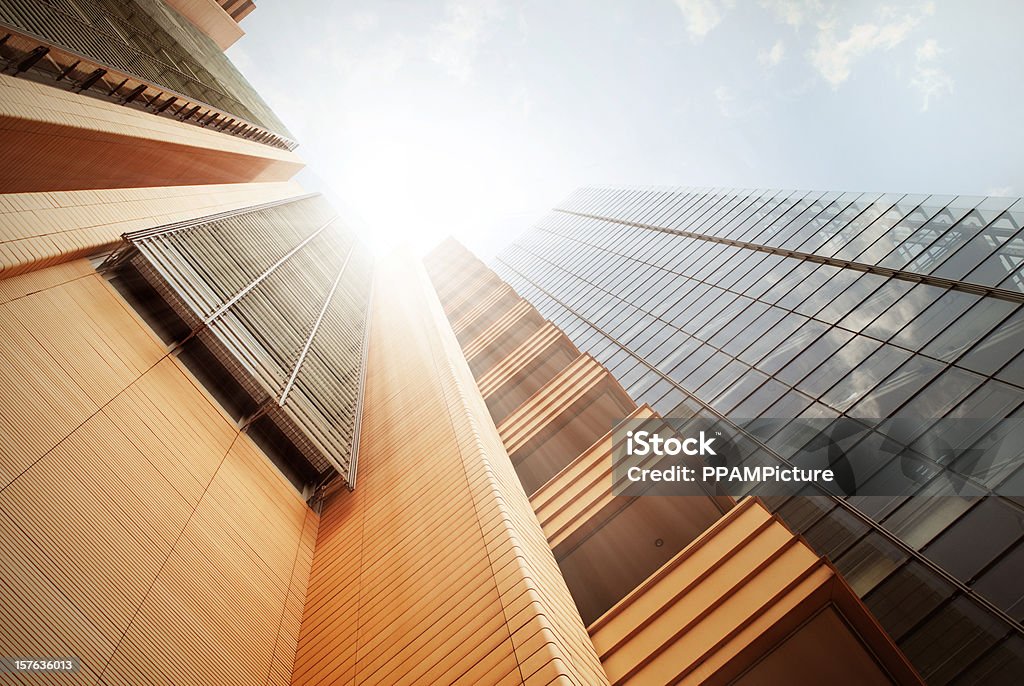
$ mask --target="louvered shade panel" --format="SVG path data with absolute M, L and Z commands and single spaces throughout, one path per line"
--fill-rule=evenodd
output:
M 182 323 L 175 337 L 179 345 L 199 346 L 205 360 L 211 360 L 245 394 L 243 424 L 271 437 L 287 470 L 307 484 L 341 475 L 351 487 L 354 481 L 351 458 L 356 431 L 366 317 L 372 261 L 365 247 L 337 221 L 333 211 L 322 197 L 313 195 L 125 235 L 125 244 L 105 265 L 109 272 L 139 275 Z

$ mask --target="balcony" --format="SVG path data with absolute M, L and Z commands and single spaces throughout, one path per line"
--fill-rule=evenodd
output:
M 511 287 L 501 282 L 500 287 L 494 288 L 471 304 L 468 308 L 456 307 L 449 315 L 452 326 L 460 345 L 464 346 L 502 317 L 512 308 L 522 300 Z
M 478 378 L 478 385 L 496 424 L 500 424 L 503 420 L 579 357 L 579 351 L 559 329 L 548 321 L 534 335 L 512 350 L 490 371 Z
M 612 684 L 723 684 L 826 683 L 836 685 L 922 684 L 920 678 L 834 568 L 818 556 L 755 499 L 747 498 L 592 624 L 588 630 Z
M 527 494 L 533 493 L 623 419 L 634 411 L 636 406 L 612 375 L 590 355 L 583 354 L 524 402 L 498 426 L 499 433 Z
M 541 328 L 545 321 L 534 308 L 525 301 L 520 301 L 502 317 L 463 347 L 464 354 L 476 378 L 487 372 L 503 358 L 520 346 Z
M 589 623 L 602 615 L 718 520 L 734 504 L 730 498 L 710 496 L 694 483 L 689 497 L 656 497 L 616 496 L 612 458 L 622 436 L 613 431 L 602 437 L 537 491 L 531 501 L 583 619 Z M 652 432 L 664 427 L 664 420 L 646 405 L 634 411 L 627 419 L 643 421 Z M 661 458 L 652 456 L 650 466 L 654 467 Z

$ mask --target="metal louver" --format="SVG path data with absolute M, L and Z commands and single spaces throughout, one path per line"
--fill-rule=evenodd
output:
M 327 202 L 317 194 L 124 235 L 125 244 L 103 264 L 104 271 L 145 288 L 159 297 L 141 299 L 145 309 L 168 308 L 174 315 L 159 318 L 178 321 L 171 341 L 192 359 L 203 359 L 207 386 L 233 389 L 230 409 L 244 428 L 262 435 L 295 482 L 312 485 L 340 475 L 351 488 L 354 483 L 352 452 L 355 444 L 372 264 L 368 251 L 351 232 L 341 226 Z

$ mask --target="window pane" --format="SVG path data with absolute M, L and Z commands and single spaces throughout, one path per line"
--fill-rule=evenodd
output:
M 959 686 L 986 686 L 994 684 L 1017 684 L 1024 673 L 1024 639 L 1019 635 L 1012 635 L 964 671 L 955 683 Z
M 804 535 L 813 548 L 819 553 L 835 560 L 869 529 L 868 525 L 845 509 L 837 507 L 807 530 Z
M 835 324 L 840 320 L 885 282 L 885 277 L 868 273 L 863 273 L 841 294 L 817 313 L 816 318 Z
M 951 362 L 982 338 L 998 323 L 1017 307 L 1015 304 L 995 298 L 983 298 L 962 316 L 942 332 L 921 351 L 936 358 Z
M 860 364 L 881 345 L 878 341 L 862 336 L 856 336 L 845 345 L 837 349 L 835 353 L 823 364 L 797 384 L 797 388 L 813 397 L 817 397 L 833 386 L 836 382 Z
M 770 329 L 764 330 L 762 334 L 751 342 L 749 346 L 738 355 L 739 359 L 753 365 L 787 339 L 806 322 L 807 318 L 793 314 L 789 314 Z
M 1005 611 L 1018 622 L 1024 620 L 1024 583 L 1021 583 L 1021 572 L 1024 568 L 1024 545 L 1018 543 L 1013 550 L 1000 560 L 990 569 L 983 573 L 973 586 L 974 590 Z
M 996 250 L 1004 245 L 1021 230 L 1024 213 L 1004 212 L 968 241 L 951 257 L 937 268 L 934 273 L 944 278 L 960 280 L 982 263 Z
M 889 308 L 873 322 L 864 329 L 862 333 L 887 341 L 891 336 L 917 316 L 947 291 L 938 287 L 922 284 L 918 284 Z
M 899 209 L 890 209 L 901 196 L 894 196 L 883 196 L 874 201 L 867 197 L 854 203 L 810 237 L 798 249 L 802 251 L 830 255 L 842 246 L 849 236 L 858 234 L 866 227 L 885 213 L 889 213 L 882 221 L 889 227 L 900 219 L 904 212 Z M 845 231 L 844 235 L 838 235 L 841 229 Z M 913 203 L 906 210 L 913 208 Z
M 957 597 L 929 618 L 900 644 L 908 658 L 919 670 L 927 683 L 946 684 L 955 677 L 1007 633 L 1007 626 L 966 597 Z
M 825 285 L 839 268 L 829 265 L 819 265 L 816 269 L 801 282 L 797 284 L 775 304 L 780 307 L 792 310 L 802 303 L 807 297 Z
M 861 273 L 850 269 L 841 269 L 833 267 L 834 273 L 830 279 L 822 284 L 820 288 L 812 294 L 795 309 L 799 313 L 809 316 L 814 316 L 824 307 L 838 295 L 844 291 L 861 276 Z
M 947 526 L 968 509 L 983 495 L 983 491 L 969 484 L 955 475 L 945 474 L 929 483 L 917 496 L 908 500 L 882 523 L 885 527 L 913 548 L 920 549 Z
M 858 595 L 862 597 L 878 585 L 908 558 L 905 552 L 879 534 L 872 532 L 840 558 L 835 564 L 842 573 L 844 578 Z
M 751 368 L 736 360 L 732 360 L 723 368 L 703 385 L 702 385 L 695 395 L 709 402 L 734 383 Z M 763 374 L 755 373 L 755 376 L 759 374 L 761 379 L 766 378 Z
M 913 284 L 902 280 L 890 279 L 858 305 L 845 317 L 838 324 L 852 331 L 859 332 L 912 288 Z
M 965 582 L 971 579 L 985 566 L 1024 534 L 1024 514 L 998 497 L 988 497 L 979 503 L 923 550 L 925 554 L 948 572 Z
M 776 324 L 787 316 L 786 312 L 777 308 L 769 308 L 742 331 L 737 334 L 733 339 L 721 346 L 721 350 L 735 357 L 743 350 L 764 336 L 775 330 Z
M 888 633 L 897 641 L 918 622 L 954 593 L 953 587 L 919 562 L 910 561 L 907 565 L 897 570 L 864 598 L 866 604 Z
M 804 350 L 780 371 L 776 376 L 779 380 L 790 385 L 794 385 L 809 373 L 818 368 L 820 364 L 832 355 L 854 336 L 850 333 L 839 329 L 830 329 L 820 338 Z
M 873 389 L 877 384 L 910 357 L 910 353 L 888 345 L 883 345 L 855 369 L 844 377 L 822 397 L 822 401 L 843 412 Z
M 776 284 L 762 295 L 760 299 L 768 303 L 774 304 L 802 283 L 815 272 L 818 266 L 813 263 L 800 260 L 786 260 L 778 266 L 786 271 Z
M 971 350 L 958 364 L 983 374 L 990 375 L 994 373 L 1008 361 L 1021 352 L 1021 341 L 1024 336 L 1024 310 L 1018 310 L 1015 314 L 995 328 L 991 333 Z
M 711 346 L 701 344 L 701 345 L 685 358 L 674 368 L 669 372 L 669 376 L 675 381 L 680 382 L 702 364 L 716 352 Z
M 1019 420 L 1020 409 L 1011 415 L 1014 421 L 998 423 L 995 428 L 989 431 L 963 455 L 954 462 L 950 469 L 958 473 L 969 476 L 986 487 L 1011 496 L 1020 496 L 1024 491 L 1024 483 L 1018 479 L 1022 473 L 1020 469 L 1024 459 L 1024 427 Z M 974 433 L 984 429 L 987 422 L 982 422 Z
M 929 252 L 933 261 L 943 259 L 958 245 L 956 237 L 963 234 L 948 229 L 967 214 L 971 208 L 950 206 L 944 208 L 917 230 L 913 231 L 887 258 L 880 254 L 879 258 L 885 257 L 880 264 L 884 266 L 900 269 L 904 268 L 908 262 L 926 250 Z M 890 245 L 886 239 L 897 239 L 897 235 L 893 232 L 892 236 L 886 235 L 875 245 L 871 247 L 871 253 Z
M 767 409 L 779 400 L 789 389 L 784 385 L 773 379 L 768 379 L 768 381 L 734 408 L 728 411 L 729 416 L 739 419 L 749 419 L 761 417 Z
M 816 252 L 822 255 L 835 256 L 841 259 L 852 260 L 879 237 L 891 229 L 906 214 L 912 211 L 921 201 L 926 200 L 924 196 L 907 196 L 894 207 L 887 208 L 888 203 L 884 204 L 876 203 L 868 210 L 845 226 Z
M 930 419 L 943 416 L 985 380 L 980 376 L 951 366 L 947 368 L 916 396 L 900 409 L 899 415 L 904 417 Z M 929 422 L 921 421 L 922 432 L 929 426 Z
M 829 497 L 823 496 L 797 496 L 790 499 L 779 507 L 778 513 L 784 520 L 792 531 L 803 533 L 836 507 L 835 501 Z
M 685 389 L 693 391 L 700 387 L 708 380 L 720 371 L 731 361 L 729 357 L 719 352 L 715 352 L 706 362 L 688 375 L 682 381 L 680 385 Z
M 764 358 L 756 367 L 769 374 L 775 373 L 815 340 L 826 330 L 826 326 L 817 321 L 809 320 L 797 331 L 784 340 L 778 343 Z
M 892 339 L 892 343 L 905 347 L 911 350 L 917 350 L 928 342 L 963 313 L 978 300 L 978 296 L 955 291 L 948 291 L 923 313 L 910 322 Z
M 1005 367 L 996 374 L 997 378 L 1001 379 L 1020 386 L 1024 387 L 1024 352 L 1015 358 Z
M 736 336 L 741 335 L 753 321 L 764 313 L 768 306 L 763 303 L 752 301 L 746 298 L 741 298 L 737 300 L 739 307 L 736 313 L 709 341 L 713 346 L 721 348 Z M 753 334 L 758 336 L 760 331 Z

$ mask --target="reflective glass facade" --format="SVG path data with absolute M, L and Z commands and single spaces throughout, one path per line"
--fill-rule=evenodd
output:
M 1022 199 L 853 193 L 595 188 L 579 190 L 494 261 L 495 271 L 584 350 L 608 367 L 632 396 L 665 416 L 744 420 L 753 418 L 846 417 L 862 422 L 866 430 L 858 449 L 868 451 L 885 438 L 883 418 L 919 418 L 921 433 L 942 417 L 992 419 L 1019 417 L 1024 399 L 1023 311 L 1024 291 L 1024 203 Z M 920 478 L 914 497 L 806 495 L 765 500 L 791 527 L 832 560 L 929 683 L 1003 683 L 1024 670 L 1024 587 L 1017 578 L 1024 567 L 1024 475 L 1017 446 L 1008 453 L 984 449 L 996 438 L 982 426 L 975 436 L 948 437 L 978 450 Z M 778 436 L 757 436 L 767 457 L 785 460 Z

